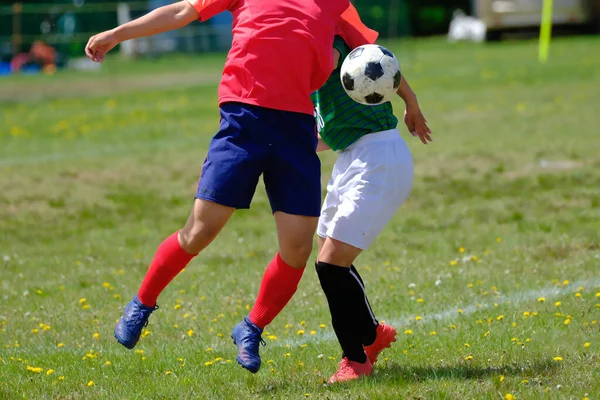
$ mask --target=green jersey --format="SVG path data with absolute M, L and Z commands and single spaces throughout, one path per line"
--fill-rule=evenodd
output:
M 336 36 L 334 40 L 334 48 L 338 50 L 341 55 L 338 65 L 326 82 L 320 89 L 310 96 L 315 107 L 315 115 L 320 136 L 332 150 L 343 150 L 365 135 L 396 128 L 398 120 L 394 115 L 391 103 L 387 102 L 380 105 L 372 106 L 363 105 L 352 100 L 346 93 L 341 83 L 340 74 L 340 69 L 343 61 L 351 50 L 341 37 Z

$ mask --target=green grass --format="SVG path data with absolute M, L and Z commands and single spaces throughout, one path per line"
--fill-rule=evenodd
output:
M 599 136 L 600 38 L 570 38 L 553 41 L 549 64 L 537 64 L 535 41 L 450 46 L 438 39 L 386 43 L 399 55 L 405 73 L 415 88 L 435 135 L 435 143 L 425 146 L 404 134 L 414 155 L 416 174 L 414 192 L 375 244 L 357 262 L 377 315 L 398 327 L 400 340 L 384 353 L 373 377 L 345 386 L 329 387 L 322 384 L 334 371 L 341 351 L 333 338 L 326 305 L 313 269 L 309 267 L 294 299 L 266 331 L 262 370 L 254 376 L 237 366 L 229 332 L 252 305 L 264 267 L 276 250 L 276 238 L 264 190 L 259 188 L 251 210 L 238 212 L 216 241 L 177 278 L 158 300 L 161 308 L 151 317 L 148 334 L 131 353 L 118 345 L 112 336 L 115 321 L 136 290 L 159 242 L 185 222 L 209 139 L 218 126 L 216 82 L 224 56 L 140 62 L 141 74 L 134 64 L 111 58 L 99 74 L 74 73 L 0 80 L 0 93 L 13 93 L 0 99 L 0 398 L 120 399 L 131 398 L 360 398 L 366 399 L 437 398 L 501 399 L 508 393 L 520 398 L 600 398 L 600 140 Z M 327 179 L 336 154 L 323 154 L 323 180 Z

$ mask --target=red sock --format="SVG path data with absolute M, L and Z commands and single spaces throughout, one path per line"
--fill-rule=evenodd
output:
M 290 266 L 282 260 L 279 253 L 273 259 L 269 264 L 264 274 L 256 301 L 249 315 L 249 320 L 263 330 L 283 309 L 295 293 L 305 268 L 298 269 Z
M 153 260 L 143 281 L 138 293 L 138 299 L 145 305 L 149 307 L 156 305 L 156 301 L 159 295 L 178 273 L 182 271 L 195 255 L 187 253 L 180 245 L 178 239 L 178 232 L 176 232 L 165 239 L 159 246 Z

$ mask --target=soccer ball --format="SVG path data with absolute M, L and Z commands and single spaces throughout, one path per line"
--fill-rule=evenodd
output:
M 377 105 L 391 100 L 400 86 L 401 80 L 401 73 L 399 63 L 394 54 L 389 50 L 384 47 L 373 44 L 368 44 L 356 48 L 350 52 L 343 62 L 340 74 L 342 84 L 347 94 L 354 100 L 359 103 L 366 105 Z

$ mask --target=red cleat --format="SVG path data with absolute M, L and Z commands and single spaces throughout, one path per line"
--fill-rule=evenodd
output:
M 373 366 L 369 359 L 364 363 L 352 361 L 345 357 L 340 361 L 338 369 L 336 373 L 332 375 L 328 382 L 329 384 L 340 383 L 358 379 L 362 376 L 366 376 L 370 375 L 373 369 Z
M 377 327 L 376 334 L 376 338 L 374 343 L 368 346 L 365 346 L 364 349 L 371 364 L 375 364 L 379 355 L 385 348 L 389 348 L 394 341 L 395 343 L 397 332 L 392 326 L 380 323 Z

